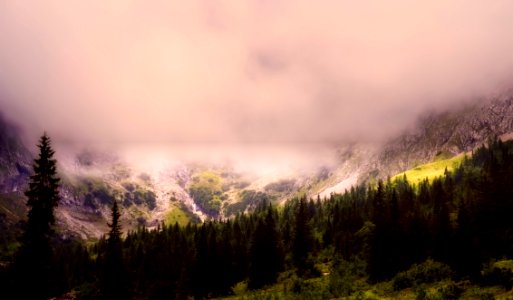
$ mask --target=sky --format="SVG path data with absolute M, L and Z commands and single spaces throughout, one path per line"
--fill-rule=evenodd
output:
M 16 1 L 0 0 L 0 110 L 9 118 L 23 125 L 29 136 L 36 137 L 45 129 L 55 140 L 88 143 L 151 143 L 158 142 L 203 143 L 328 143 L 355 140 L 379 141 L 410 126 L 424 110 L 451 106 L 511 87 L 513 71 L 513 1 L 435 0 L 431 1 L 259 0 L 191 0 L 185 1 L 163 0 Z

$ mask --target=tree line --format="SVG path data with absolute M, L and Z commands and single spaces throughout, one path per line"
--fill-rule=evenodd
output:
M 334 194 L 328 199 L 309 199 L 302 197 L 290 200 L 280 207 L 263 202 L 250 214 L 239 214 L 229 220 L 213 220 L 185 226 L 160 224 L 154 231 L 142 227 L 123 236 L 119 223 L 120 211 L 114 200 L 108 234 L 90 247 L 74 241 L 64 241 L 53 233 L 53 209 L 58 201 L 58 180 L 49 140 L 45 134 L 40 141 L 40 157 L 36 159 L 27 196 L 30 210 L 20 247 L 10 263 L 0 269 L 1 281 L 13 297 L 22 295 L 32 299 L 45 299 L 74 290 L 80 299 L 200 299 L 233 294 L 235 286 L 243 284 L 249 289 L 258 289 L 275 283 L 285 276 L 308 278 L 330 276 L 330 297 L 346 296 L 351 290 L 351 278 L 342 276 L 349 266 L 359 266 L 359 276 L 371 282 L 378 282 L 395 278 L 394 286 L 398 288 L 408 287 L 410 283 L 403 276 L 409 268 L 427 261 L 432 265 L 438 263 L 450 270 L 451 276 L 489 284 L 503 284 L 511 288 L 512 273 L 497 277 L 483 275 L 483 266 L 495 259 L 513 258 L 513 143 L 495 139 L 476 150 L 455 170 L 433 180 L 412 184 L 406 177 L 353 187 L 343 194 Z M 328 274 L 321 274 L 321 265 L 330 266 Z

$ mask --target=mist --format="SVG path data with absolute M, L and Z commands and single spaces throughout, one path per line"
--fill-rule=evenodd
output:
M 341 143 L 348 141 L 380 142 L 412 125 L 422 112 L 428 109 L 448 107 L 489 95 L 510 87 L 513 67 L 513 3 L 509 1 L 423 1 L 310 1 L 306 0 L 240 1 L 118 1 L 0 1 L 0 109 L 11 119 L 23 125 L 30 140 L 34 140 L 45 130 L 59 143 L 95 144 L 200 143 L 226 143 L 238 145 Z

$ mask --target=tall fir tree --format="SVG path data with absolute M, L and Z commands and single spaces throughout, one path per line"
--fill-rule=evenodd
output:
M 251 263 L 249 267 L 249 287 L 253 289 L 257 289 L 269 284 L 275 283 L 279 273 L 282 269 L 282 255 L 279 247 L 280 243 L 277 230 L 276 231 L 275 213 L 273 207 L 269 205 L 265 219 L 259 220 L 251 241 L 249 257 L 250 257 Z
M 381 180 L 379 180 L 378 185 L 374 194 L 369 193 L 369 197 L 371 197 L 372 205 L 372 222 L 375 226 L 372 235 L 370 245 L 369 257 L 367 266 L 371 281 L 379 281 L 385 279 L 390 272 L 389 267 L 390 263 L 388 255 L 389 254 L 388 225 L 389 218 L 388 213 L 389 212 L 385 197 L 385 186 Z
M 100 286 L 102 299 L 129 299 L 128 286 L 126 280 L 126 276 L 123 259 L 122 242 L 121 235 L 120 214 L 117 202 L 115 199 L 112 204 L 111 221 L 108 225 L 110 229 L 108 236 L 106 248 L 105 252 L 103 254 L 102 266 L 103 270 L 101 278 L 101 282 Z
M 292 245 L 292 255 L 295 266 L 296 266 L 298 275 L 302 277 L 307 277 L 315 274 L 316 270 L 312 262 L 309 258 L 310 253 L 313 249 L 313 238 L 308 216 L 308 206 L 306 197 L 303 197 L 298 200 L 297 209 L 295 217 L 294 235 Z
M 25 194 L 28 198 L 27 205 L 29 209 L 25 230 L 21 238 L 21 245 L 15 259 L 14 270 L 15 290 L 19 297 L 26 299 L 46 299 L 55 292 L 52 287 L 57 286 L 52 281 L 52 268 L 51 264 L 53 253 L 51 243 L 52 236 L 54 232 L 53 227 L 55 222 L 54 211 L 60 200 L 59 191 L 59 180 L 56 169 L 56 161 L 53 157 L 55 153 L 51 146 L 51 141 L 46 132 L 40 139 L 38 156 L 34 161 L 33 169 L 34 173 L 30 178 L 29 187 Z

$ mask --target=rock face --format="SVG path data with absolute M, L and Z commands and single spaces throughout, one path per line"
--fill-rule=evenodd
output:
M 21 130 L 10 124 L 0 114 L 0 193 L 14 193 L 22 195 L 26 187 L 30 173 L 32 159 L 32 155 L 24 145 L 19 138 Z
M 319 195 L 322 198 L 329 198 L 332 193 L 342 193 L 362 181 L 362 179 L 368 180 L 367 179 L 373 166 L 374 159 L 380 151 L 379 145 L 367 143 L 367 144 L 354 143 L 352 144 L 344 145 L 337 147 L 337 163 L 335 168 L 330 171 L 329 175 L 322 183 L 319 190 L 314 190 L 310 192 L 310 196 L 315 196 Z
M 335 169 L 330 170 L 330 174 L 321 187 L 310 192 L 311 196 L 329 197 L 330 193 L 341 193 L 355 184 L 361 184 L 387 178 L 419 165 L 430 162 L 438 157 L 447 158 L 463 152 L 467 152 L 487 142 L 491 137 L 508 135 L 513 132 L 513 96 L 509 95 L 498 97 L 456 109 L 438 113 L 429 113 L 420 118 L 414 129 L 405 132 L 382 145 L 360 144 L 344 145 L 338 148 L 339 163 Z
M 138 169 L 128 161 L 122 159 L 115 154 L 90 151 L 61 151 L 57 148 L 58 170 L 61 180 L 61 202 L 57 210 L 58 224 L 64 234 L 78 236 L 83 239 L 97 238 L 108 230 L 106 224 L 109 217 L 109 207 L 113 200 L 121 201 L 123 214 L 122 224 L 126 230 L 142 225 L 151 226 L 169 218 L 176 220 L 186 218 L 198 220 L 210 217 L 221 218 L 252 209 L 263 200 L 280 202 L 300 194 L 327 197 L 332 193 L 342 192 L 355 184 L 368 182 L 396 174 L 439 157 L 446 157 L 472 150 L 494 136 L 499 136 L 513 132 L 513 96 L 494 99 L 468 106 L 458 110 L 427 114 L 420 119 L 416 127 L 382 145 L 353 143 L 336 148 L 337 162 L 333 165 L 319 165 L 299 174 L 289 174 L 285 177 L 275 176 L 260 177 L 244 176 L 229 168 L 214 168 L 182 163 L 163 166 L 160 161 L 148 170 Z M 7 122 L 0 115 L 0 218 L 10 218 L 12 225 L 26 214 L 24 193 L 31 173 L 33 156 L 20 139 L 20 130 Z
M 414 167 L 431 161 L 440 155 L 450 156 L 469 151 L 485 143 L 491 138 L 513 132 L 513 96 L 508 96 L 488 100 L 483 103 L 471 105 L 458 110 L 429 114 L 419 120 L 418 124 L 414 130 L 406 133 L 388 142 L 370 164 L 370 167 L 359 181 L 365 181 L 372 177 L 385 178 Z

